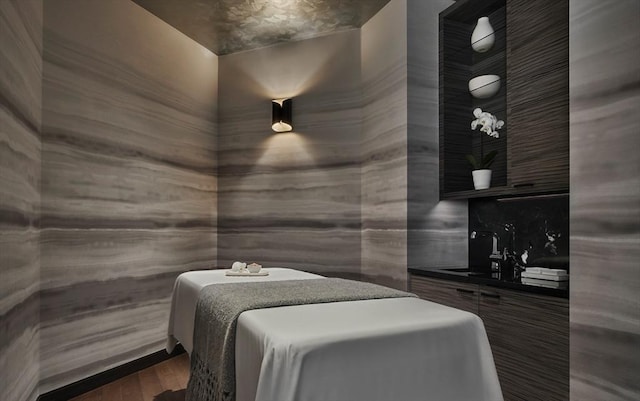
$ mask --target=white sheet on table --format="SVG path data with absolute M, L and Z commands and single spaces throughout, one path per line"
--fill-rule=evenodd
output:
M 246 311 L 239 316 L 236 337 L 236 401 L 392 401 L 501 401 L 502 396 L 490 348 L 482 322 L 476 315 L 434 303 L 414 298 L 401 298 L 293 306 Z
M 225 276 L 225 270 L 207 270 L 186 272 L 178 276 L 174 285 L 168 329 L 166 348 L 169 353 L 179 341 L 190 355 L 193 345 L 194 321 L 197 302 L 200 291 L 206 286 L 218 283 L 230 283 L 308 279 L 323 278 L 323 276 L 285 268 L 266 268 L 262 269 L 269 272 L 268 276 L 241 277 L 233 276 Z
M 247 311 L 239 316 L 236 338 L 237 401 L 281 401 L 302 400 L 349 401 L 353 400 L 382 401 L 436 401 L 501 401 L 502 397 L 490 349 L 481 320 L 473 314 L 415 298 L 403 298 L 294 306 Z M 199 292 L 204 286 L 225 282 L 235 282 L 321 278 L 317 275 L 283 268 L 269 268 L 270 275 L 265 277 L 226 277 L 223 270 L 197 271 L 181 274 L 175 282 L 166 349 L 171 350 L 178 340 L 191 353 L 195 312 Z

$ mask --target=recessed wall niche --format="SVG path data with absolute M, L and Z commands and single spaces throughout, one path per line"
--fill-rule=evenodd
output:
M 556 193 L 566 193 L 569 189 L 569 179 L 568 26 L 568 0 L 490 0 L 484 1 L 460 0 L 440 14 L 440 199 L 459 199 Z M 471 154 L 476 158 L 493 150 L 499 153 L 491 167 L 492 174 L 490 187 L 473 185 L 471 174 L 472 168 L 464 156 Z M 470 79 L 480 75 L 498 75 L 501 79 L 500 91 L 493 96 L 479 99 L 470 95 L 468 85 Z M 474 51 L 470 40 L 478 19 L 486 16 L 491 22 L 496 35 L 495 43 L 483 52 Z M 494 116 L 490 121 L 502 120 L 506 124 L 491 137 L 470 129 L 475 107 Z
M 440 14 L 440 142 L 440 190 L 442 195 L 464 191 L 473 190 L 472 169 L 466 158 L 466 154 L 471 154 L 478 160 L 493 150 L 498 152 L 492 167 L 491 187 L 507 186 L 507 135 L 506 124 L 507 120 L 506 37 L 506 0 L 480 1 L 460 1 Z M 478 126 L 475 131 L 471 129 L 471 122 L 475 119 L 473 111 L 477 108 L 494 115 L 505 123 L 497 139 L 480 131 Z M 479 52 L 472 47 L 471 39 L 479 18 L 487 17 L 494 31 L 495 41 L 487 51 Z M 469 81 L 475 77 L 497 75 L 500 79 L 500 87 L 497 93 L 481 98 L 470 95 Z

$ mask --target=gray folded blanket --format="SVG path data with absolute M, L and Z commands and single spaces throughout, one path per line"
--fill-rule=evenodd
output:
M 373 299 L 407 297 L 416 297 L 412 294 L 373 284 L 336 278 L 324 278 L 322 279 L 296 280 L 244 283 L 214 284 L 202 289 L 197 303 L 191 364 L 191 373 L 186 394 L 186 401 L 233 401 L 235 397 L 235 338 L 237 318 L 243 312 L 247 310 L 283 306 Z

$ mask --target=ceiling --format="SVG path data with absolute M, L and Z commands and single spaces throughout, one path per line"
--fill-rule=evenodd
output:
M 221 55 L 268 46 L 278 43 L 306 39 L 342 30 L 359 28 L 382 8 L 390 0 L 133 0 L 133 1 L 216 54 Z

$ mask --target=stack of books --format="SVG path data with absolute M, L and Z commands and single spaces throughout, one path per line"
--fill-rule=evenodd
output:
M 521 273 L 521 280 L 522 284 L 532 285 L 557 289 L 567 289 L 569 277 L 566 270 L 560 269 L 551 269 L 539 267 L 530 267 Z

